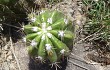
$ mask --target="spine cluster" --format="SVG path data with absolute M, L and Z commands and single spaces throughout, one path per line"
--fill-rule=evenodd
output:
M 47 11 L 41 11 L 39 15 L 37 15 L 34 13 L 32 13 L 28 15 L 28 20 L 29 18 L 30 22 L 29 24 L 24 26 L 24 30 L 26 34 L 25 38 L 24 36 L 24 41 L 29 44 L 28 49 L 28 53 L 29 51 L 30 56 L 32 56 L 40 60 L 41 61 L 48 60 L 52 63 L 55 63 L 56 62 L 64 56 L 68 56 L 70 51 L 68 47 L 70 47 L 66 45 L 66 40 L 67 42 L 72 41 L 73 37 L 73 34 L 70 28 L 71 24 L 71 22 L 65 18 L 64 14 L 62 14 L 62 13 L 55 10 L 56 11 L 51 11 L 45 10 Z

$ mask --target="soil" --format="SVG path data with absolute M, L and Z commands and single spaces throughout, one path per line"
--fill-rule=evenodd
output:
M 110 58 L 108 58 L 103 56 L 99 56 L 92 54 L 87 54 L 87 56 L 89 59 L 95 61 L 93 62 L 102 63 L 105 65 L 110 65 Z

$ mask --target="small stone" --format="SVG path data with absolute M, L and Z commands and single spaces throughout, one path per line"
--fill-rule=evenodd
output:
M 4 46 L 4 50 L 9 50 L 9 48 L 6 44 L 6 46 Z
M 7 61 L 9 61 L 13 59 L 12 55 L 11 55 L 7 57 Z

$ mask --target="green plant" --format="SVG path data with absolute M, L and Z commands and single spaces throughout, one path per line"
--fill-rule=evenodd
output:
M 83 0 L 83 3 L 86 5 L 87 9 L 87 13 L 86 11 L 87 16 L 87 20 L 88 19 L 85 25 L 84 26 L 84 33 L 86 36 L 90 35 L 88 36 L 92 35 L 91 37 L 86 40 L 87 41 L 91 42 L 93 45 L 102 51 L 106 52 L 109 51 L 110 51 L 109 46 L 110 48 L 110 43 L 109 45 L 110 41 L 110 0 L 97 0 L 99 1 L 92 0 L 94 1 L 90 0 Z
M 17 2 L 19 0 L 0 0 L 0 4 L 5 5 L 13 4 Z
M 73 38 L 73 34 L 71 28 L 72 30 L 72 25 L 70 21 L 66 19 L 66 17 L 62 13 L 55 10 L 56 11 L 51 11 L 47 10 L 45 11 L 41 11 L 39 15 L 35 15 L 37 14 L 32 12 L 32 13 L 28 15 L 28 20 L 29 18 L 30 22 L 29 24 L 24 26 L 24 30 L 26 34 L 26 37 L 25 35 L 24 40 L 29 44 L 28 48 L 28 51 L 30 55 L 30 56 L 38 58 L 42 63 L 44 60 L 48 60 L 52 63 L 56 63 L 59 60 L 64 56 L 68 56 L 70 51 L 69 48 L 70 47 L 66 45 L 71 42 L 72 42 Z
M 9 2 L 9 0 L 0 0 L 0 4 L 5 4 Z

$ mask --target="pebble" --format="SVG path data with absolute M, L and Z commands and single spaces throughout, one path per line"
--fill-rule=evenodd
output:
M 9 61 L 13 59 L 12 55 L 11 55 L 7 57 L 7 61 Z

